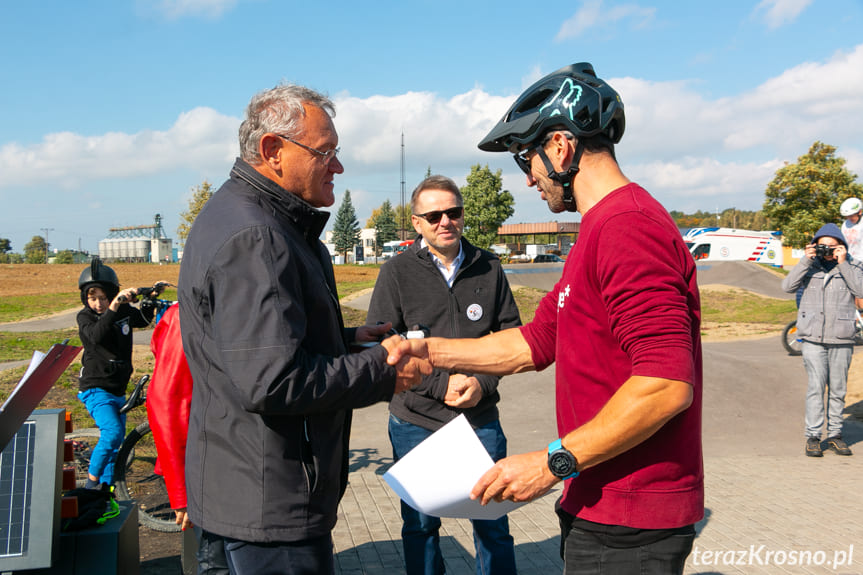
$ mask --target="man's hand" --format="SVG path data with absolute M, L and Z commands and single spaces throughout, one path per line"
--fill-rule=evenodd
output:
M 416 339 L 402 340 L 397 340 L 396 344 L 393 348 L 387 347 L 389 354 L 387 361 L 390 365 L 396 365 L 407 357 L 414 357 L 431 362 L 430 361 L 427 339 L 421 338 Z
M 370 326 L 365 325 L 357 328 L 355 337 L 356 341 L 361 343 L 366 342 L 379 342 L 383 337 L 392 327 L 392 322 L 386 322 L 386 323 Z
M 813 242 L 813 244 L 809 244 L 805 246 L 804 251 L 804 256 L 814 260 L 816 256 L 815 245 Z
M 453 374 L 449 376 L 447 392 L 444 399 L 444 403 L 451 407 L 463 409 L 473 407 L 478 404 L 482 397 L 482 390 L 479 382 L 475 377 L 462 374 Z
M 499 461 L 481 477 L 471 491 L 471 499 L 481 499 L 481 504 L 485 505 L 492 500 L 500 502 L 506 500 L 517 502 L 531 501 L 549 492 L 554 485 L 560 480 L 552 474 L 547 465 L 547 451 L 543 450 L 534 452 L 507 457 Z
M 415 357 L 408 354 L 402 354 L 397 360 L 393 361 L 393 354 L 398 347 L 402 344 L 412 341 L 423 341 L 421 340 L 402 340 L 401 336 L 395 335 L 382 341 L 381 344 L 390 352 L 387 360 L 390 365 L 396 366 L 397 376 L 395 388 L 395 393 L 403 392 L 420 383 L 422 376 L 431 374 L 433 369 L 426 356 L 425 358 L 419 356 Z

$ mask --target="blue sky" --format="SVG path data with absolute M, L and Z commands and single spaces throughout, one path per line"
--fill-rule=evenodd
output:
M 400 201 L 400 141 L 404 132 L 406 194 L 430 168 L 463 184 L 472 164 L 503 170 L 504 186 L 516 197 L 516 212 L 509 223 L 579 218 L 573 214 L 552 215 L 507 154 L 481 153 L 475 146 L 522 90 L 543 75 L 574 62 L 587 61 L 622 95 L 627 117 L 626 133 L 616 152 L 625 174 L 643 185 L 670 210 L 761 209 L 765 187 L 783 162 L 795 162 L 817 139 L 834 146 L 853 172 L 863 177 L 863 0 L 785 0 L 702 2 L 588 0 L 544 5 L 520 1 L 302 2 L 283 0 L 118 0 L 57 2 L 6 2 L 0 20 L 0 53 L 4 54 L 0 100 L 0 238 L 9 238 L 15 252 L 46 227 L 52 248 L 95 250 L 110 227 L 148 225 L 159 212 L 169 237 L 173 237 L 194 186 L 206 180 L 218 186 L 224 181 L 238 151 L 237 129 L 251 95 L 283 82 L 297 82 L 327 93 L 335 100 L 345 174 L 336 177 L 336 211 L 347 188 L 362 224 L 383 200 Z

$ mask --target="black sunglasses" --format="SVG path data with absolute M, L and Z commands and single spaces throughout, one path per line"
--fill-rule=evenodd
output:
M 516 163 L 521 170 L 527 175 L 531 175 L 531 163 L 528 156 L 535 150 L 540 146 L 533 146 L 517 153 L 513 156 Z
M 441 220 L 444 214 L 446 215 L 449 220 L 454 220 L 462 218 L 464 210 L 462 206 L 455 207 L 440 211 L 431 211 L 421 214 L 414 214 L 418 217 L 425 219 L 430 225 L 438 224 Z

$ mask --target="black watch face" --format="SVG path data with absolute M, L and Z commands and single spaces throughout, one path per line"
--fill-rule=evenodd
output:
M 563 478 L 573 473 L 575 465 L 574 457 L 569 453 L 565 451 L 556 451 L 549 456 L 549 468 L 555 476 Z

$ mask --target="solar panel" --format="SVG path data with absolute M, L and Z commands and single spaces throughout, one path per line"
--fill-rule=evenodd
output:
M 65 429 L 65 409 L 36 410 L 21 426 L 0 454 L 0 571 L 46 568 L 50 566 L 55 558 L 59 540 L 60 500 L 62 469 L 63 433 Z
M 3 519 L 4 528 L 0 534 L 0 558 L 23 556 L 28 550 L 31 495 L 32 491 L 35 431 L 36 423 L 31 421 L 24 423 L 18 432 L 0 455 L 0 515 Z

